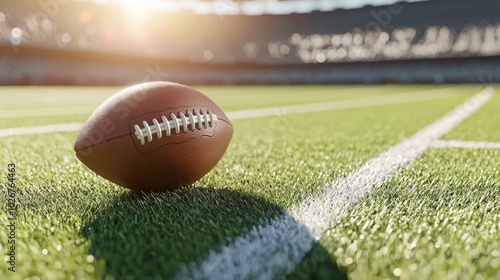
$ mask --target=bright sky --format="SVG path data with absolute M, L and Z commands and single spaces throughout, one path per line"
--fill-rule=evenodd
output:
M 174 11 L 189 10 L 203 14 L 213 13 L 218 14 L 259 14 L 268 13 L 272 14 L 303 13 L 315 10 L 327 11 L 342 8 L 347 9 L 361 7 L 365 5 L 370 5 L 374 6 L 392 4 L 400 1 L 398 0 L 293 0 L 289 1 L 265 0 L 243 1 L 237 4 L 230 0 L 215 0 L 211 1 L 191 0 L 98 0 L 91 0 L 89 1 L 100 3 L 118 3 L 134 7 L 142 6 L 143 7 Z M 414 2 L 420 0 L 410 0 L 407 2 Z

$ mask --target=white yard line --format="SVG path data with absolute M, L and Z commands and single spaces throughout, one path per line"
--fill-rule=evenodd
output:
M 277 104 L 276 96 L 264 94 L 262 93 L 254 95 L 246 94 L 242 93 L 244 94 L 240 94 L 229 96 L 227 100 L 229 100 L 231 105 L 243 105 L 247 106 L 252 105 L 267 105 L 271 106 Z M 359 96 L 364 96 L 376 94 L 382 94 L 383 89 L 367 86 L 369 87 L 363 87 L 341 88 L 335 90 L 335 97 L 338 98 L 347 97 L 351 97 L 354 95 L 358 95 L 359 91 L 363 93 Z M 312 88 L 308 90 L 292 91 L 291 93 L 292 95 L 299 94 L 306 97 L 310 94 L 315 94 L 320 93 L 331 94 L 333 89 L 326 87 L 323 88 Z M 282 93 L 284 98 L 288 98 L 288 93 Z M 263 90 L 258 88 L 253 90 L 261 91 Z
M 40 134 L 57 132 L 76 131 L 80 130 L 84 123 L 63 123 L 61 124 L 48 125 L 40 126 L 26 127 L 12 128 L 4 129 L 0 130 L 0 138 L 5 137 L 13 136 L 28 135 Z
M 446 98 L 453 96 L 445 93 L 452 93 L 452 88 L 439 89 L 413 92 L 409 92 L 387 95 L 381 95 L 352 99 L 328 102 L 324 102 L 300 105 L 275 107 L 267 108 L 252 109 L 233 112 L 228 112 L 227 115 L 231 120 L 246 119 L 272 116 L 327 111 L 340 110 L 345 109 L 365 107 L 413 102 Z
M 471 115 L 489 100 L 494 92 L 491 88 L 487 88 L 473 97 L 457 108 L 432 124 L 424 128 L 406 140 L 367 162 L 361 168 L 344 178 L 340 178 L 324 189 L 320 194 L 310 197 L 289 212 L 272 220 L 268 224 L 256 226 L 245 234 L 235 239 L 232 243 L 212 251 L 201 264 L 192 263 L 181 266 L 176 279 L 273 279 L 277 273 L 286 273 L 292 271 L 328 227 L 350 207 L 387 181 L 397 170 L 413 161 L 428 149 L 432 147 L 434 142 Z
M 432 143 L 432 147 L 435 148 L 457 148 L 478 149 L 499 149 L 500 147 L 500 142 L 496 142 L 474 141 L 469 141 L 449 140 L 437 140 Z
M 64 107 L 42 108 L 34 108 L 20 109 L 4 110 L 0 110 L 0 119 L 20 118 L 27 117 L 34 117 L 57 116 L 82 115 L 86 114 L 90 114 L 97 108 L 94 106 L 75 106 L 73 107 Z
M 406 103 L 445 98 L 451 97 L 449 87 L 442 89 L 424 91 L 378 96 L 374 96 L 363 98 L 330 102 L 317 103 L 284 107 L 277 107 L 238 111 L 228 112 L 227 115 L 231 120 L 246 119 L 270 116 L 304 113 L 323 111 L 330 111 L 384 105 Z M 72 131 L 80 130 L 84 123 L 73 123 L 67 124 L 58 124 L 4 129 L 0 129 L 0 138 L 4 137 L 22 135 Z
M 0 119 L 20 118 L 27 117 L 61 116 L 79 115 L 92 113 L 95 110 L 96 106 L 75 106 L 67 107 L 62 106 L 60 107 L 38 108 L 5 109 L 0 109 Z M 346 96 L 353 96 L 353 92 L 361 90 L 366 94 L 372 91 L 378 91 L 381 89 L 375 89 L 367 87 L 365 88 L 361 88 L 341 89 L 341 93 L 336 95 L 337 97 Z M 389 95 L 390 96 L 394 96 L 416 94 L 441 93 L 445 91 L 451 91 L 451 88 L 434 89 L 401 93 Z M 245 104 L 262 105 L 267 104 L 256 98 L 248 100 L 243 100 L 238 104 Z M 308 93 L 324 92 L 331 91 L 331 89 L 325 89 L 306 91 L 302 92 L 306 97 Z M 233 102 L 239 96 L 230 97 Z M 388 96 L 386 95 L 378 95 L 381 96 Z M 249 98 L 247 95 L 245 99 Z

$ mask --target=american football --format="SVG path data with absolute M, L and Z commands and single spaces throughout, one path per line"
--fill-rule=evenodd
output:
M 100 280 L 129 279 L 182 280 L 284 279 L 303 280 L 467 279 L 500 280 L 500 0 L 30 0 L 0 0 L 0 184 L 3 189 L 0 201 L 0 248 L 4 261 L 0 262 L 0 279 Z
M 151 82 L 130 87 L 114 95 L 104 102 L 90 117 L 81 130 L 74 147 L 77 157 L 89 168 L 110 181 L 133 190 L 142 191 L 162 191 L 171 190 L 197 181 L 212 169 L 223 155 L 229 144 L 233 131 L 230 121 L 221 109 L 211 100 L 200 92 L 183 85 L 169 82 Z

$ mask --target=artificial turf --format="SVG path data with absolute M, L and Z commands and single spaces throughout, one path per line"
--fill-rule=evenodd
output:
M 6 262 L 0 263 L 0 279 L 21 279 L 38 276 L 42 279 L 114 279 L 146 279 L 155 277 L 170 278 L 182 264 L 202 261 L 209 251 L 229 242 L 250 228 L 278 215 L 332 181 L 353 171 L 369 159 L 414 133 L 460 104 L 474 93 L 474 86 L 451 87 L 454 94 L 442 99 L 332 111 L 238 120 L 233 121 L 235 132 L 232 142 L 226 154 L 214 170 L 192 187 L 162 194 L 146 194 L 134 193 L 106 181 L 79 163 L 74 154 L 73 145 L 77 132 L 57 133 L 0 138 L 4 175 L 9 162 L 16 162 L 19 207 L 18 226 L 16 234 L 18 264 L 16 273 L 8 272 Z M 434 86 L 384 86 L 374 87 L 342 86 L 280 87 L 199 87 L 226 111 L 350 99 L 434 89 Z M 382 209 L 398 202 L 399 196 L 390 196 L 386 200 L 378 199 L 373 204 L 360 203 L 329 231 L 311 253 L 331 254 L 323 266 L 326 275 L 338 266 L 355 278 L 363 279 L 365 275 L 395 275 L 371 272 L 364 259 L 351 257 L 356 268 L 352 268 L 336 251 L 344 245 L 332 237 L 333 229 L 350 233 L 349 217 L 359 209 L 359 213 L 368 216 L 374 204 Z M 0 96 L 16 109 L 23 108 L 18 98 L 27 98 L 26 108 L 31 108 L 37 99 L 46 100 L 49 107 L 69 105 L 76 106 L 79 102 L 67 97 L 67 88 L 47 88 L 39 95 L 26 91 L 32 88 L 15 88 L 16 96 L 9 87 L 0 89 Z M 432 161 L 428 171 L 444 181 L 463 166 L 450 162 L 440 165 L 441 153 L 455 155 L 454 149 L 428 152 L 424 158 Z M 43 123 L 29 119 L 0 119 L 0 127 L 14 127 L 56 123 L 66 121 L 85 121 L 85 116 L 42 117 Z M 96 106 L 118 88 L 68 88 L 76 100 L 89 93 L 88 102 Z M 399 189 L 426 186 L 419 172 L 411 179 L 396 179 L 372 196 L 377 197 L 383 189 Z M 6 252 L 6 227 L 0 227 L 0 251 Z M 477 182 L 488 179 L 498 187 L 498 171 L 485 178 L 479 173 Z M 6 203 L 1 199 L 0 219 L 6 224 Z M 390 265 L 399 252 L 380 260 L 379 265 Z M 373 220 L 375 224 L 393 223 L 391 214 L 385 212 L 384 221 Z M 484 154 L 484 161 L 491 161 L 495 154 Z M 467 177 L 458 177 L 457 183 L 467 184 Z M 384 244 L 382 238 L 374 243 Z
M 487 141 L 500 142 L 500 115 L 499 111 L 500 105 L 500 87 L 496 87 L 496 93 L 494 96 L 484 107 L 469 118 L 444 137 L 443 139 L 473 141 Z
M 385 279 L 389 278 L 412 279 L 498 279 L 500 275 L 500 177 L 500 151 L 493 149 L 476 150 L 462 149 L 444 149 L 429 151 L 386 184 L 353 208 L 343 217 L 332 225 L 320 242 L 345 273 L 352 279 Z
M 1 89 L 0 91 L 0 129 L 28 126 L 47 125 L 57 123 L 84 122 L 97 106 L 111 96 L 126 87 L 47 87 L 33 86 L 29 87 L 12 86 Z M 249 109 L 296 105 L 301 104 L 326 102 L 386 95 L 409 92 L 424 92 L 432 90 L 449 88 L 445 86 L 429 86 L 422 85 L 401 88 L 389 86 L 336 86 L 334 95 L 330 86 L 204 86 L 195 88 L 207 95 L 212 99 L 223 109 L 227 112 Z M 45 109 L 51 112 L 50 108 L 55 108 L 54 112 L 61 115 L 45 115 L 36 112 L 40 109 Z M 61 109 L 68 112 L 64 114 L 59 113 Z M 88 113 L 81 109 L 87 107 Z
M 291 279 L 324 278 L 339 279 L 386 279 L 390 278 L 411 279 L 500 279 L 500 273 L 500 188 L 500 149 L 468 149 L 446 148 L 429 150 L 422 157 L 396 175 L 387 183 L 358 204 L 339 220 L 335 221 L 319 243 L 314 246 L 316 250 L 328 250 L 330 258 L 319 258 L 310 253 L 297 267 L 296 271 L 287 277 Z M 500 98 L 497 93 L 485 106 L 446 135 L 442 139 L 470 141 L 500 141 L 498 126 L 500 116 L 497 110 Z

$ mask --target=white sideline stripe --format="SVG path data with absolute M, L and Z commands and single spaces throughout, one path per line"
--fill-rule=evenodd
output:
M 80 115 L 87 114 L 91 114 L 96 108 L 96 106 L 77 106 L 73 107 L 65 107 L 43 108 L 34 108 L 20 109 L 4 110 L 0 110 L 0 119 L 20 118 L 27 117 L 57 116 Z
M 447 98 L 452 95 L 430 95 L 430 93 L 440 93 L 450 91 L 449 87 L 443 89 L 431 90 L 411 93 L 412 94 L 419 94 L 414 96 L 407 93 L 361 98 L 356 99 L 339 101 L 324 103 L 319 103 L 300 105 L 285 107 L 276 107 L 251 110 L 235 111 L 226 113 L 230 120 L 246 119 L 269 116 L 325 111 L 341 110 L 351 108 L 357 108 L 381 105 L 406 103 L 418 101 Z M 23 135 L 48 133 L 70 131 L 76 131 L 80 130 L 84 123 L 67 123 L 39 126 L 12 128 L 0 130 L 0 138 L 5 137 Z M 427 92 L 427 95 L 422 95 L 423 92 Z
M 270 99 L 264 98 L 268 96 L 256 96 L 254 95 L 250 96 L 242 94 L 244 95 L 231 96 L 231 105 L 267 105 L 265 104 L 276 105 L 276 99 L 272 98 Z M 360 87 L 346 88 L 340 89 L 335 93 L 336 97 L 340 97 L 351 96 L 357 92 L 361 91 L 365 94 L 370 93 L 380 93 L 381 89 L 376 88 L 368 86 L 369 87 Z M 333 89 L 324 87 L 326 88 L 321 88 L 296 91 L 292 92 L 294 94 L 300 94 L 306 96 L 309 94 L 322 93 L 331 93 Z
M 338 110 L 364 107 L 382 105 L 396 104 L 445 98 L 452 96 L 441 93 L 452 92 L 451 88 L 442 88 L 444 89 L 424 90 L 426 91 L 409 92 L 387 95 L 381 95 L 345 100 L 298 105 L 244 110 L 227 113 L 228 118 L 232 120 L 256 118 L 263 117 L 283 115 L 316 112 Z M 437 95 L 439 92 L 442 95 Z
M 432 147 L 435 148 L 457 148 L 478 149 L 500 149 L 500 142 L 496 142 L 474 141 L 470 141 L 448 140 L 437 140 L 432 143 Z
M 84 123 L 62 123 L 64 124 L 59 124 L 39 126 L 27 127 L 12 128 L 0 130 L 0 138 L 4 137 L 24 135 L 44 134 L 45 133 L 61 132 L 74 131 L 80 130 Z
M 287 213 L 272 220 L 267 224 L 255 226 L 247 233 L 237 238 L 231 243 L 216 250 L 212 250 L 201 264 L 192 263 L 181 266 L 175 278 L 200 279 L 273 279 L 277 273 L 288 273 L 292 271 L 323 233 L 330 226 L 332 221 L 340 217 L 348 208 L 356 203 L 389 179 L 390 175 L 411 162 L 432 146 L 433 142 L 438 139 L 477 110 L 491 98 L 493 92 L 492 88 L 487 88 L 476 95 L 454 110 L 435 122 L 421 130 L 406 140 L 394 146 L 366 163 L 358 170 L 344 178 L 338 179 L 318 194 L 306 199 Z
M 74 106 L 70 107 L 63 107 L 41 108 L 33 108 L 11 109 L 6 109 L 0 110 L 0 119 L 19 118 L 27 117 L 48 116 L 64 116 L 75 115 L 90 114 L 95 110 L 96 106 Z M 407 94 L 424 93 L 437 92 L 450 89 L 451 88 L 444 88 L 440 89 L 435 89 L 402 93 L 393 95 Z M 344 92 L 347 91 L 357 91 L 362 90 L 365 92 L 370 91 L 370 87 L 365 88 L 358 88 L 344 89 L 342 94 L 340 96 L 352 95 L 352 92 Z M 302 92 L 305 94 L 317 92 L 322 92 L 331 91 L 331 89 L 323 89 L 319 90 L 307 91 Z M 253 103 L 256 104 L 266 104 L 259 101 L 259 103 Z M 248 102 L 244 103 L 247 104 Z

